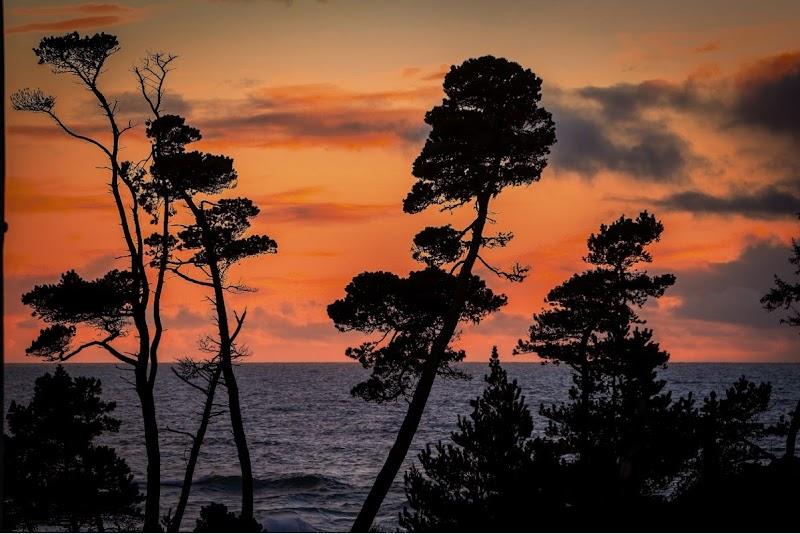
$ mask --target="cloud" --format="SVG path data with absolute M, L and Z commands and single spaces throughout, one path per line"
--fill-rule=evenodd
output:
M 336 338 L 338 333 L 332 322 L 308 322 L 304 323 L 296 322 L 281 314 L 272 312 L 262 307 L 255 307 L 248 315 L 246 320 L 245 329 L 257 330 L 279 339 L 290 340 L 320 341 L 325 339 Z
M 589 178 L 603 171 L 621 172 L 635 179 L 653 181 L 676 181 L 686 176 L 694 167 L 708 165 L 708 160 L 694 153 L 688 140 L 669 126 L 674 113 L 689 116 L 696 123 L 707 123 L 721 132 L 732 131 L 745 142 L 754 130 L 794 142 L 800 134 L 800 52 L 787 52 L 763 58 L 742 68 L 733 76 L 721 77 L 716 74 L 689 77 L 681 83 L 650 79 L 639 83 L 622 83 L 604 87 L 588 86 L 568 91 L 557 91 L 550 106 L 556 122 L 558 142 L 553 151 L 553 163 L 558 168 L 575 172 Z M 786 176 L 800 166 L 800 158 L 795 150 L 787 154 L 779 141 L 763 147 L 765 161 L 781 165 Z M 696 200 L 695 196 L 685 195 L 675 200 L 684 202 Z
M 133 8 L 119 4 L 103 3 L 87 3 L 83 4 L 41 6 L 15 7 L 11 11 L 14 15 L 29 16 L 35 16 L 60 15 L 77 13 L 96 14 L 103 14 L 114 13 L 118 14 L 132 12 Z
M 704 269 L 696 269 L 676 273 L 677 283 L 669 294 L 680 299 L 680 303 L 670 309 L 675 317 L 748 326 L 756 328 L 772 327 L 778 325 L 779 315 L 769 314 L 761 307 L 760 298 L 772 287 L 774 274 L 791 279 L 793 274 L 788 259 L 791 252 L 786 244 L 770 241 L 758 241 L 746 247 L 738 258 L 729 262 L 713 263 Z
M 164 316 L 163 323 L 167 329 L 193 329 L 208 326 L 214 326 L 212 318 L 207 314 L 202 314 L 182 306 L 174 314 Z
M 262 195 L 254 199 L 262 208 L 265 218 L 271 222 L 340 223 L 365 221 L 400 213 L 399 204 L 378 204 L 346 203 L 314 200 L 317 196 L 326 194 L 326 188 L 313 186 L 288 190 L 267 195 Z
M 681 191 L 655 201 L 657 206 L 675 211 L 684 211 L 701 214 L 736 215 L 761 219 L 776 219 L 796 216 L 800 209 L 800 195 L 780 189 L 776 186 L 768 186 L 754 191 L 738 191 L 725 196 L 718 196 L 698 191 Z
M 30 214 L 45 213 L 53 213 L 83 211 L 109 210 L 113 209 L 113 199 L 107 194 L 65 195 L 47 192 L 36 189 L 13 187 L 7 194 L 7 208 L 9 212 Z M 11 183 L 21 182 L 21 180 L 10 180 Z
M 716 51 L 720 49 L 720 43 L 717 41 L 708 41 L 691 49 L 691 52 L 695 54 L 702 54 Z
M 693 153 L 688 142 L 678 135 L 670 131 L 660 122 L 648 120 L 629 121 L 621 119 L 611 122 L 585 109 L 558 105 L 550 107 L 555 121 L 558 141 L 553 149 L 552 162 L 556 169 L 575 172 L 587 178 L 591 178 L 603 171 L 621 172 L 637 181 L 672 182 L 684 179 L 690 167 L 703 159 Z
M 152 113 L 148 104 L 139 91 L 125 91 L 127 92 L 111 93 L 107 95 L 109 102 L 118 102 L 118 121 L 123 122 L 129 119 L 140 122 L 150 117 Z M 167 91 L 163 94 L 161 112 L 167 114 L 175 114 L 185 116 L 189 116 L 192 111 L 191 103 L 181 95 Z M 85 100 L 80 108 L 83 117 L 99 113 L 96 100 Z
M 470 333 L 484 335 L 504 335 L 515 336 L 519 338 L 525 337 L 532 322 L 532 315 L 508 313 L 500 311 L 492 315 L 477 326 L 470 328 Z
M 65 19 L 41 21 L 37 20 L 16 25 L 8 28 L 5 33 L 11 34 L 33 32 L 72 31 L 93 28 L 114 26 L 140 20 L 147 12 L 148 8 L 138 8 L 117 4 L 96 4 L 90 3 L 59 6 L 18 7 L 13 9 L 12 13 L 16 16 L 32 17 L 37 18 L 41 17 L 64 16 L 71 17 Z
M 736 78 L 736 100 L 733 108 L 734 117 L 739 124 L 751 125 L 764 128 L 771 131 L 788 134 L 796 138 L 800 136 L 800 72 L 800 52 L 791 52 L 765 58 L 740 71 Z
M 626 83 L 603 87 L 590 86 L 578 89 L 575 93 L 597 104 L 606 119 L 613 121 L 635 118 L 648 111 L 662 110 L 695 113 L 702 119 L 712 119 L 721 129 L 736 126 L 755 126 L 776 134 L 800 135 L 800 107 L 797 96 L 800 92 L 800 52 L 787 52 L 763 58 L 742 68 L 732 77 L 706 80 L 702 83 L 691 76 L 681 83 L 674 83 L 663 80 L 650 80 L 639 83 Z
M 287 222 L 360 222 L 386 216 L 399 211 L 398 205 L 374 205 L 366 204 L 318 202 L 293 205 L 275 206 L 266 205 L 264 211 L 268 219 L 272 221 Z
M 256 91 L 243 100 L 209 102 L 204 105 L 207 113 L 196 120 L 211 144 L 275 147 L 331 146 L 354 149 L 379 146 L 420 144 L 425 138 L 428 130 L 423 121 L 425 111 L 442 94 L 437 85 L 398 90 L 361 92 L 348 90 L 329 84 L 307 84 L 303 85 L 266 87 Z

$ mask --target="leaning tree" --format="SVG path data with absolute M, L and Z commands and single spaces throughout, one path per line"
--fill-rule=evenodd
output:
M 506 245 L 512 234 L 484 235 L 491 201 L 507 187 L 525 185 L 539 180 L 556 133 L 550 113 L 539 105 L 542 81 L 532 71 L 505 59 L 485 55 L 452 67 L 444 79 L 445 99 L 425 115 L 425 122 L 432 127 L 427 140 L 412 169 L 417 180 L 402 204 L 405 212 L 414 214 L 434 206 L 448 212 L 469 204 L 476 211 L 473 221 L 461 230 L 450 225 L 424 228 L 414 239 L 414 257 L 428 266 L 403 278 L 387 272 L 361 273 L 346 288 L 346 297 L 328 306 L 328 314 L 340 331 L 355 330 L 379 336 L 345 352 L 372 371 L 369 379 L 353 388 L 353 393 L 368 400 L 381 402 L 405 396 L 410 404 L 394 443 L 352 527 L 355 532 L 369 529 L 405 458 L 419 424 L 436 376 L 459 376 L 451 364 L 464 358 L 464 352 L 450 346 L 461 322 L 478 322 L 505 303 L 505 296 L 493 294 L 473 272 L 476 262 L 512 281 L 522 281 L 528 269 L 516 265 L 509 273 L 491 266 L 482 255 L 484 249 Z
M 106 122 L 110 140 L 105 142 L 68 125 L 56 111 L 56 98 L 37 89 L 23 89 L 11 95 L 12 107 L 18 111 L 27 111 L 46 115 L 67 135 L 95 146 L 108 161 L 108 181 L 130 264 L 129 270 L 114 270 L 95 280 L 86 280 L 73 271 L 66 272 L 58 283 L 37 286 L 23 296 L 23 302 L 32 307 L 34 314 L 48 324 L 26 352 L 51 360 L 64 361 L 91 347 L 102 349 L 134 370 L 135 387 L 141 406 L 147 457 L 147 489 L 144 518 L 144 530 L 151 531 L 159 530 L 160 460 L 158 429 L 153 391 L 157 374 L 158 354 L 163 331 L 160 315 L 160 303 L 166 265 L 159 265 L 156 286 L 150 287 L 143 231 L 142 214 L 148 207 L 141 204 L 141 190 L 146 181 L 146 174 L 140 166 L 122 160 L 120 152 L 122 136 L 133 127 L 133 123 L 119 124 L 119 102 L 106 96 L 99 86 L 99 80 L 109 58 L 121 49 L 116 37 L 103 33 L 82 37 L 75 32 L 61 36 L 44 37 L 34 51 L 41 64 L 48 65 L 54 73 L 72 75 L 95 99 Z M 133 324 L 138 345 L 133 353 L 125 353 L 118 344 Z M 171 57 L 163 55 L 161 63 L 152 66 L 152 74 L 163 82 Z M 75 343 L 78 326 L 84 326 L 100 336 L 84 342 Z M 165 221 L 171 208 L 167 202 L 149 206 L 150 213 L 159 212 Z M 148 321 L 149 315 L 153 318 L 152 328 Z

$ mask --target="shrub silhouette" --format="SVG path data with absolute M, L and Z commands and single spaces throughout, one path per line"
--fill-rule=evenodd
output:
M 536 517 L 536 527 L 545 528 L 560 513 L 555 477 L 559 464 L 543 442 L 532 439 L 533 421 L 517 382 L 510 381 L 500 364 L 497 349 L 493 348 L 489 364 L 489 374 L 484 377 L 486 384 L 481 396 L 469 402 L 473 410 L 468 418 L 458 416 L 458 431 L 452 434 L 453 444 L 444 445 L 440 442 L 432 449 L 429 444 L 419 455 L 420 469 L 413 465 L 405 475 L 405 489 L 410 509 L 405 507 L 400 517 L 401 526 L 411 531 L 425 532 L 444 531 L 511 531 L 530 530 L 532 523 L 531 510 L 542 510 L 546 517 Z
M 241 516 L 238 516 L 233 512 L 228 511 L 227 506 L 221 503 L 211 503 L 202 507 L 193 532 L 204 532 L 208 533 L 217 532 L 261 532 L 263 527 L 252 518 L 245 519 Z
M 83 377 L 72 378 L 60 364 L 53 374 L 47 373 L 37 379 L 33 397 L 29 404 L 22 405 L 12 401 L 6 417 L 10 434 L 5 436 L 4 509 L 4 524 L 5 528 L 34 530 L 40 526 L 58 527 L 75 531 L 81 528 L 93 528 L 99 531 L 113 525 L 128 531 L 141 516 L 139 503 L 143 500 L 126 462 L 117 456 L 113 448 L 94 444 L 95 439 L 106 432 L 118 432 L 120 421 L 110 416 L 116 404 L 100 400 L 101 386 L 99 379 Z

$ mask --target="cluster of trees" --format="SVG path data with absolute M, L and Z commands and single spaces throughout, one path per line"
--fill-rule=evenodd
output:
M 123 160 L 120 152 L 122 136 L 136 125 L 118 123 L 118 102 L 109 98 L 98 86 L 108 60 L 120 49 L 116 36 L 102 33 L 87 37 L 72 33 L 62 36 L 45 37 L 34 50 L 40 64 L 49 66 L 54 73 L 69 75 L 95 99 L 107 124 L 108 140 L 92 137 L 70 127 L 56 112 L 56 98 L 37 89 L 23 89 L 10 95 L 13 109 L 46 115 L 66 134 L 95 146 L 108 161 L 108 181 L 130 267 L 115 269 L 95 279 L 86 279 L 74 270 L 66 271 L 56 283 L 37 285 L 21 298 L 46 325 L 25 352 L 50 361 L 66 361 L 90 348 L 98 348 L 132 369 L 144 429 L 147 472 L 143 522 L 144 531 L 179 530 L 204 434 L 211 418 L 221 412 L 215 406 L 215 393 L 220 386 L 227 392 L 226 404 L 241 471 L 242 509 L 229 528 L 261 529 L 253 517 L 253 475 L 233 363 L 244 354 L 237 342 L 247 311 L 237 312 L 228 306 L 226 294 L 249 290 L 246 286 L 230 283 L 227 275 L 232 266 L 249 257 L 277 252 L 277 243 L 267 236 L 248 234 L 251 221 L 260 211 L 250 199 L 239 197 L 219 198 L 220 194 L 235 188 L 238 178 L 230 157 L 186 149 L 201 138 L 199 130 L 188 125 L 183 117 L 163 113 L 165 83 L 175 56 L 152 52 L 133 68 L 141 97 L 151 113 L 145 124 L 151 151 L 138 162 Z M 174 371 L 182 380 L 201 391 L 205 401 L 196 433 L 183 432 L 191 437 L 190 453 L 179 502 L 162 517 L 160 498 L 161 461 L 154 389 L 159 366 L 159 351 L 164 332 L 161 309 L 168 273 L 176 280 L 206 288 L 213 309 L 215 333 L 200 340 L 199 349 L 206 357 L 184 359 Z M 136 341 L 124 343 L 131 332 Z M 147 224 L 157 229 L 147 233 Z M 7 454 L 7 465 L 15 460 Z
M 14 465 L 14 491 L 6 492 L 6 522 L 28 529 L 43 524 L 103 530 L 109 523 L 142 519 L 144 531 L 180 530 L 205 432 L 218 410 L 217 389 L 223 388 L 241 473 L 241 513 L 215 503 L 203 509 L 197 531 L 252 531 L 261 529 L 253 514 L 253 476 L 234 365 L 246 352 L 237 341 L 247 316 L 231 309 L 227 295 L 249 288 L 229 282 L 229 269 L 246 258 L 277 252 L 275 240 L 247 232 L 259 210 L 249 198 L 219 196 L 237 185 L 232 158 L 188 149 L 202 135 L 182 117 L 163 112 L 165 83 L 175 56 L 151 53 L 132 70 L 150 114 L 145 126 L 151 150 L 138 162 L 122 160 L 120 140 L 135 124 L 119 124 L 117 104 L 99 89 L 98 80 L 119 44 L 112 34 L 72 35 L 44 38 L 33 52 L 56 73 L 72 75 L 96 100 L 107 123 L 110 141 L 105 142 L 72 129 L 56 112 L 54 96 L 26 88 L 11 95 L 13 109 L 45 114 L 66 134 L 95 146 L 108 161 L 108 180 L 129 264 L 90 281 L 71 269 L 56 283 L 34 286 L 22 299 L 46 325 L 26 352 L 51 361 L 65 361 L 90 348 L 99 348 L 132 369 L 144 428 L 147 474 L 142 498 L 126 464 L 111 450 L 92 443 L 101 431 L 115 431 L 120 423 L 108 415 L 114 405 L 100 401 L 98 381 L 70 378 L 62 368 L 41 378 L 30 406 L 11 405 L 6 466 Z M 769 426 L 758 418 L 769 404 L 770 386 L 740 380 L 721 396 L 711 394 L 699 404 L 690 396 L 673 400 L 656 373 L 669 360 L 638 313 L 648 300 L 659 298 L 676 281 L 673 275 L 652 276 L 640 267 L 652 260 L 647 247 L 660 238 L 664 226 L 647 211 L 634 218 L 621 217 L 588 238 L 587 269 L 554 288 L 516 352 L 534 352 L 549 362 L 568 365 L 574 373 L 568 402 L 539 408 L 548 423 L 544 436 L 534 437 L 533 418 L 516 383 L 509 381 L 494 350 L 486 387 L 468 418 L 459 418 L 452 445 L 429 446 L 404 478 L 409 504 L 400 521 L 409 530 L 519 530 L 595 528 L 647 528 L 638 520 L 655 508 L 670 506 L 687 512 L 701 505 L 722 507 L 726 497 L 743 498 L 731 488 L 768 488 L 755 495 L 773 508 L 798 496 L 794 444 L 800 423 L 800 403 L 791 418 Z M 538 182 L 556 138 L 553 117 L 540 105 L 542 80 L 531 71 L 505 59 L 486 56 L 452 67 L 444 81 L 445 99 L 424 116 L 431 132 L 412 170 L 417 180 L 402 204 L 404 212 L 475 210 L 471 221 L 464 229 L 448 225 L 423 228 L 413 239 L 412 256 L 424 266 L 404 276 L 382 271 L 357 274 L 327 311 L 339 331 L 359 331 L 372 337 L 345 352 L 371 372 L 351 393 L 373 403 L 406 399 L 409 408 L 385 461 L 353 525 L 353 531 L 369 530 L 407 455 L 437 375 L 447 380 L 465 377 L 456 365 L 466 354 L 453 345 L 463 324 L 478 323 L 507 303 L 476 273 L 483 270 L 513 282 L 523 282 L 529 268 L 518 264 L 506 269 L 491 265 L 486 255 L 514 238 L 512 232 L 489 232 L 492 202 L 507 188 Z M 182 359 L 171 371 L 202 394 L 202 412 L 190 444 L 179 501 L 161 514 L 159 430 L 154 392 L 163 333 L 160 302 L 169 281 L 204 287 L 212 305 L 215 332 L 200 340 L 201 357 Z M 41 486 L 51 458 L 68 478 L 82 477 L 82 506 L 58 498 L 58 486 Z M 800 285 L 779 280 L 764 302 L 768 309 L 790 308 L 800 298 Z M 785 455 L 777 458 L 758 444 L 768 432 L 788 435 Z
M 534 316 L 528 338 L 519 341 L 516 352 L 536 352 L 548 362 L 570 366 L 573 380 L 566 403 L 540 406 L 539 413 L 547 424 L 541 434 L 534 434 L 532 416 L 516 381 L 510 383 L 494 349 L 483 395 L 471 402 L 473 410 L 468 419 L 460 417 L 451 444 L 429 445 L 404 477 L 408 505 L 400 516 L 401 525 L 409 531 L 585 531 L 784 530 L 796 524 L 795 504 L 800 501 L 800 460 L 794 456 L 800 409 L 771 423 L 765 417 L 770 408 L 771 385 L 741 378 L 720 395 L 712 391 L 699 403 L 691 394 L 674 400 L 657 373 L 669 360 L 636 312 L 650 298 L 657 298 L 676 280 L 670 275 L 651 276 L 635 267 L 651 259 L 646 247 L 660 237 L 663 227 L 651 214 L 643 213 L 635 219 L 621 217 L 589 238 L 586 260 L 593 268 L 576 275 L 549 291 L 545 310 Z M 797 303 L 798 285 L 777 279 L 775 288 L 763 299 L 767 309 L 788 308 Z M 784 452 L 778 455 L 763 446 L 766 436 L 786 436 Z

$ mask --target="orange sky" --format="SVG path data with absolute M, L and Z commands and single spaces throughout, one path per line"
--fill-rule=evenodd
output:
M 789 238 L 800 233 L 794 213 L 800 210 L 800 168 L 797 88 L 800 84 L 800 5 L 796 2 L 668 2 L 521 2 L 197 1 L 60 4 L 50 2 L 6 2 L 6 95 L 17 88 L 38 86 L 58 96 L 57 111 L 75 128 L 94 133 L 98 123 L 94 104 L 67 78 L 38 65 L 31 50 L 43 35 L 71 31 L 116 33 L 124 49 L 112 61 L 100 85 L 121 100 L 122 117 L 142 123 L 145 117 L 129 67 L 148 50 L 165 50 L 181 56 L 169 78 L 167 111 L 182 114 L 205 133 L 199 149 L 232 155 L 240 177 L 236 194 L 252 197 L 262 209 L 254 229 L 278 240 L 279 254 L 248 260 L 232 274 L 259 292 L 230 297 L 235 309 L 249 308 L 249 320 L 241 337 L 252 351 L 251 361 L 345 361 L 344 348 L 361 336 L 338 334 L 325 314 L 325 306 L 340 295 L 351 277 L 363 270 L 390 270 L 403 274 L 416 267 L 410 256 L 411 237 L 427 224 L 463 220 L 469 213 L 405 215 L 400 203 L 412 184 L 411 164 L 425 139 L 424 112 L 440 101 L 442 77 L 449 65 L 490 52 L 519 62 L 544 78 L 544 103 L 554 114 L 559 141 L 540 183 L 504 193 L 493 206 L 497 230 L 514 230 L 511 246 L 491 253 L 495 264 L 530 263 L 533 274 L 520 286 L 487 277 L 492 288 L 509 294 L 509 305 L 479 327 L 465 331 L 460 340 L 471 360 L 485 360 L 493 343 L 508 355 L 551 287 L 582 267 L 586 237 L 602 223 L 649 208 L 662 219 L 667 230 L 654 251 L 653 271 L 677 273 L 679 283 L 645 313 L 661 344 L 678 361 L 798 361 L 800 337 L 761 310 L 758 301 L 776 272 L 788 275 Z M 86 276 L 98 276 L 118 262 L 122 244 L 99 152 L 63 135 L 43 117 L 12 112 L 7 99 L 7 205 L 9 228 L 5 250 L 6 360 L 29 361 L 23 352 L 40 326 L 19 303 L 20 293 L 73 267 Z M 171 278 L 165 296 L 165 357 L 194 354 L 196 338 L 213 330 L 202 291 Z M 140 126 L 125 141 L 125 157 L 138 161 L 147 151 Z M 79 361 L 108 361 L 103 353 L 85 353 Z

